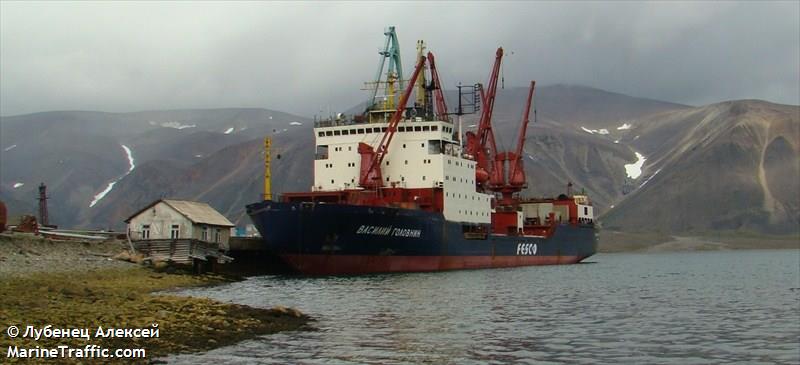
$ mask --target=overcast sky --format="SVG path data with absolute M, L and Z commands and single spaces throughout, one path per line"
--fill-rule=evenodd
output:
M 374 76 L 385 25 L 396 25 L 406 72 L 410 73 L 416 39 L 424 39 L 437 58 L 437 66 L 446 85 L 486 81 L 497 45 L 505 47 L 504 72 L 506 86 L 525 86 L 531 78 L 542 84 L 579 84 L 636 96 L 697 105 L 733 99 L 753 98 L 800 105 L 800 1 L 775 2 L 685 3 L 628 2 L 618 3 L 584 2 L 433 3 L 371 2 L 339 3 L 294 3 L 134 2 L 128 3 L 56 2 L 36 3 L 0 1 L 0 114 L 7 115 L 53 110 L 96 110 L 118 112 L 156 109 L 236 107 L 261 107 L 311 116 L 323 109 L 344 110 L 366 98 L 362 83 Z

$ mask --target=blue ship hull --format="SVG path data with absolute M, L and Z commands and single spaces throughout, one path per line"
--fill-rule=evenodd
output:
M 431 271 L 577 263 L 596 253 L 597 246 L 594 226 L 588 225 L 557 225 L 550 237 L 465 234 L 462 223 L 446 221 L 442 214 L 418 210 L 383 207 L 302 202 L 282 202 L 264 201 L 246 206 L 248 214 L 262 236 L 266 249 L 279 257 L 298 273 L 313 275 L 346 275 L 372 273 Z

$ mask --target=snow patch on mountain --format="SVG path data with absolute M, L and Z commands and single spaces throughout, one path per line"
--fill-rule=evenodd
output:
M 7 152 L 17 147 L 17 145 L 15 144 L 13 145 L 12 145 L 4 149 L 5 152 Z
M 290 122 L 290 125 L 296 126 L 300 126 L 303 124 L 300 122 L 292 121 L 294 122 Z
M 197 124 L 184 124 L 175 121 L 159 123 L 155 121 L 149 121 L 148 123 L 151 125 L 159 125 L 162 127 L 168 128 L 172 128 L 180 130 L 188 128 L 195 128 Z
M 646 184 L 662 170 L 660 169 L 659 169 L 649 177 L 640 185 L 639 186 L 640 188 Z
M 22 183 L 18 182 L 18 183 L 13 184 L 13 187 L 14 189 L 24 186 L 24 183 Z
M 231 127 L 227 129 L 224 133 L 224 134 L 228 135 L 226 134 L 231 134 L 233 132 L 235 128 L 233 127 Z
M 626 130 L 631 128 L 632 126 L 631 124 L 625 123 L 624 124 L 618 127 L 617 126 L 617 130 Z
M 594 134 L 596 133 L 601 135 L 605 135 L 609 134 L 609 133 L 608 129 L 589 129 L 583 126 L 581 126 L 581 129 L 586 132 L 590 134 Z
M 120 145 L 126 154 L 129 163 L 129 167 L 126 173 L 115 180 L 109 183 L 105 189 L 99 193 L 95 195 L 93 200 L 89 205 L 90 208 L 94 206 L 108 194 L 113 188 L 116 183 L 129 174 L 134 170 L 135 166 L 135 162 L 131 150 L 128 146 Z
M 625 164 L 624 166 L 628 177 L 634 179 L 638 178 L 641 174 L 643 165 L 646 160 L 645 156 L 638 152 L 634 152 L 638 160 L 634 163 L 630 164 Z

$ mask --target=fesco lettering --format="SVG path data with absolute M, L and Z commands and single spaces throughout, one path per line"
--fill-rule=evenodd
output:
M 537 251 L 538 248 L 536 243 L 519 243 L 517 247 L 517 255 L 536 255 Z

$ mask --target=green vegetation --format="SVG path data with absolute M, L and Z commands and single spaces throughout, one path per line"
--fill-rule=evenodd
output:
M 178 287 L 212 285 L 230 280 L 216 275 L 195 276 L 191 275 L 156 273 L 140 266 L 121 269 L 112 268 L 88 272 L 44 272 L 18 277 L 0 277 L 0 345 L 4 362 L 15 360 L 4 356 L 9 346 L 50 348 L 65 345 L 82 348 L 92 344 L 111 349 L 124 348 L 144 348 L 147 352 L 146 359 L 131 362 L 146 362 L 154 358 L 168 354 L 200 351 L 231 344 L 260 335 L 301 328 L 307 323 L 308 317 L 295 310 L 278 307 L 271 309 L 262 309 L 233 304 L 220 303 L 209 299 L 157 294 L 151 292 Z M 88 341 L 81 338 L 21 338 L 28 324 L 42 330 L 48 324 L 54 329 L 87 328 L 92 338 Z M 151 329 L 154 323 L 158 324 L 159 338 L 94 338 L 98 325 L 104 328 Z M 6 330 L 11 324 L 20 328 L 20 336 L 13 339 L 6 335 Z M 74 363 L 77 359 L 56 359 L 56 362 Z M 22 362 L 26 359 L 15 359 Z

